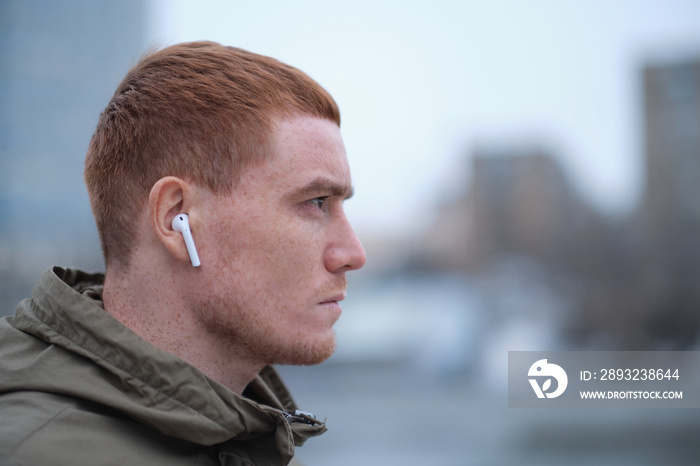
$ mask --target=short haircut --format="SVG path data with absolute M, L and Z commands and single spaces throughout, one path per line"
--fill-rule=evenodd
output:
M 252 162 L 262 160 L 270 154 L 270 135 L 274 120 L 298 114 L 328 119 L 340 125 L 340 115 L 336 102 L 320 85 L 303 72 L 272 58 L 212 42 L 191 42 L 171 46 L 145 56 L 128 73 L 101 115 L 87 152 L 84 174 L 106 264 L 128 265 L 133 251 L 137 222 L 145 208 L 151 188 L 163 176 L 176 176 L 207 188 L 218 194 L 230 193 L 243 169 Z

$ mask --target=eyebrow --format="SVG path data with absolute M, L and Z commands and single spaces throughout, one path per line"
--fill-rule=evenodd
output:
M 344 200 L 350 199 L 354 194 L 354 189 L 352 186 L 336 182 L 324 177 L 318 177 L 300 188 L 292 192 L 290 197 L 297 198 L 302 198 L 322 195 L 327 196 L 333 196 L 340 197 Z

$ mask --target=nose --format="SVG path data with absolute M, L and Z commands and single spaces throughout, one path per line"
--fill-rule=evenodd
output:
M 366 253 L 360 241 L 344 213 L 338 220 L 336 227 L 330 230 L 329 244 L 325 251 L 324 258 L 325 266 L 328 271 L 334 273 L 343 272 L 360 269 L 365 265 L 366 259 Z

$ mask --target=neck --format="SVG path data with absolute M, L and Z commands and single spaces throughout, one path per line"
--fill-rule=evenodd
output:
M 240 395 L 245 387 L 252 381 L 265 364 L 245 357 L 246 352 L 237 349 L 235 343 L 208 328 L 199 317 L 195 306 L 188 304 L 187 290 L 191 287 L 173 273 L 163 274 L 153 269 L 144 270 L 132 265 L 127 271 L 107 269 L 102 300 L 106 311 L 142 338 L 160 349 L 170 353 L 189 363 L 220 384 Z M 167 267 L 158 270 L 173 270 Z

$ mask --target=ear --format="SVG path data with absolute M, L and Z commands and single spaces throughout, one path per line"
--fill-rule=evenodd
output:
M 189 183 L 177 177 L 167 176 L 157 181 L 153 186 L 149 195 L 149 218 L 155 237 L 176 260 L 190 264 L 190 258 L 182 234 L 172 228 L 173 218 L 179 213 L 188 213 L 191 230 L 196 231 L 197 222 L 193 188 Z

